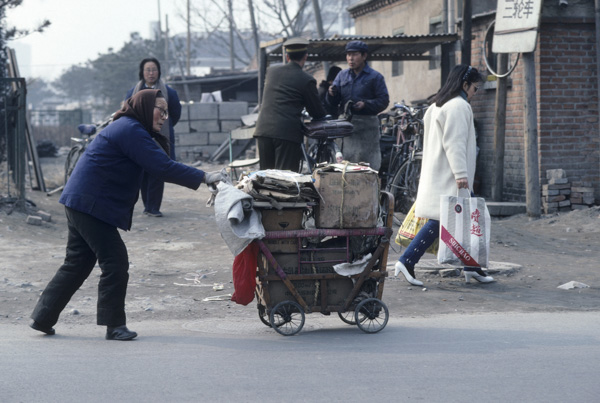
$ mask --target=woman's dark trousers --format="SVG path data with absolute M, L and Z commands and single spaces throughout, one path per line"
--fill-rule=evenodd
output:
M 110 225 L 87 214 L 66 207 L 66 214 L 68 222 L 68 237 L 65 260 L 42 294 L 32 314 L 31 318 L 41 325 L 49 328 L 55 325 L 58 320 L 60 314 L 72 297 L 88 277 L 97 262 L 102 270 L 98 287 L 97 324 L 115 327 L 126 324 L 125 307 L 125 298 L 127 289 L 129 264 L 127 250 L 116 227 Z

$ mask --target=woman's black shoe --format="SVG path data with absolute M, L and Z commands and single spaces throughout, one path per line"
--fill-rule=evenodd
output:
M 107 327 L 106 340 L 117 340 L 124 341 L 131 340 L 137 337 L 137 333 L 129 330 L 125 325 L 115 327 Z
M 33 321 L 30 323 L 30 327 L 35 330 L 45 333 L 48 335 L 55 335 L 55 329 L 51 327 L 45 327 L 41 325 L 35 321 Z

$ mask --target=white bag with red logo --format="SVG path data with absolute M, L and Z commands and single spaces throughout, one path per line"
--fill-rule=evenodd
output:
M 440 239 L 438 253 L 438 263 L 447 264 L 458 266 L 479 267 L 488 267 L 489 259 L 491 219 L 484 199 L 476 197 L 441 196 L 440 205 Z

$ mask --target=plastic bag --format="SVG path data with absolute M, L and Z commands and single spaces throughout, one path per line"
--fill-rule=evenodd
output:
M 441 196 L 440 205 L 440 241 L 438 255 L 438 262 L 442 264 L 449 264 L 458 266 L 479 267 L 488 267 L 489 261 L 491 219 L 484 199 L 475 197 Z
M 254 300 L 256 283 L 256 272 L 259 247 L 257 242 L 253 241 L 240 253 L 234 258 L 233 267 L 233 278 L 234 292 L 231 298 L 231 300 L 241 305 L 247 305 Z
M 428 219 L 415 216 L 415 204 L 413 203 L 403 222 L 396 235 L 395 242 L 407 248 L 421 228 L 427 223 Z M 439 239 L 436 239 L 432 245 L 426 250 L 426 253 L 437 254 L 439 243 Z

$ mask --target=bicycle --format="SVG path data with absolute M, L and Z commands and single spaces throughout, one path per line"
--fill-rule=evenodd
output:
M 81 134 L 81 138 L 74 137 L 70 137 L 73 144 L 66 158 L 65 165 L 64 184 L 66 184 L 74 169 L 78 161 L 83 154 L 87 147 L 92 141 L 97 132 L 107 126 L 112 120 L 112 115 L 110 118 L 98 124 L 79 124 L 78 129 Z
M 328 119 L 329 115 L 325 119 L 314 120 L 304 125 L 305 129 L 305 135 L 308 139 L 308 148 L 304 142 L 301 145 L 303 156 L 302 164 L 306 163 L 309 172 L 312 172 L 318 165 L 334 163 L 339 163 L 343 161 L 343 155 L 335 139 L 342 138 L 352 135 L 353 127 L 351 123 L 352 113 L 351 114 L 352 101 L 349 101 L 344 108 L 343 118 L 334 120 Z
M 416 199 L 421 170 L 423 138 L 423 117 L 427 106 L 410 107 L 402 103 L 396 103 L 384 119 L 382 123 L 382 136 L 390 132 L 395 138 L 395 142 L 392 146 L 387 171 L 383 174 L 384 189 L 394 195 L 394 220 L 395 224 L 401 224 L 402 218 L 398 213 L 407 214 Z

